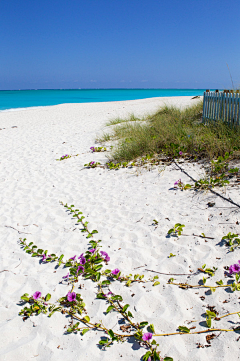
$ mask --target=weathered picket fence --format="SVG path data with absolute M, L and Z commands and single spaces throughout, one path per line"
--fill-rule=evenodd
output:
M 219 91 L 213 92 L 207 91 L 204 92 L 203 105 L 203 121 L 205 122 L 221 120 L 229 123 L 233 125 L 240 125 L 240 93 L 226 92 L 227 91 L 221 92 L 217 92 Z

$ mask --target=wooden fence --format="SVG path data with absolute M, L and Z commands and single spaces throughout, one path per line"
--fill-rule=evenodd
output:
M 203 122 L 222 120 L 234 125 L 240 125 L 240 93 L 222 92 L 212 92 L 206 91 L 208 92 L 204 92 L 203 105 Z

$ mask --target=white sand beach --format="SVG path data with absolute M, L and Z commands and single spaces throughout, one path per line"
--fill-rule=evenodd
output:
M 1 147 L 0 170 L 0 233 L 0 361 L 26 361 L 115 360 L 139 360 L 147 351 L 132 339 L 123 343 L 116 343 L 107 350 L 101 350 L 98 346 L 98 341 L 105 336 L 103 332 L 89 331 L 83 336 L 72 333 L 67 335 L 65 326 L 69 324 L 69 317 L 57 312 L 50 318 L 43 314 L 23 320 L 18 314 L 21 310 L 20 297 L 25 293 L 32 294 L 38 290 L 44 295 L 51 293 L 53 302 L 68 293 L 72 288 L 66 282 L 60 283 L 68 271 L 62 267 L 56 269 L 54 263 L 41 264 L 40 259 L 32 257 L 19 246 L 19 238 L 24 238 L 50 253 L 63 254 L 65 259 L 84 253 L 90 246 L 81 228 L 59 202 L 72 204 L 84 213 L 90 230 L 96 229 L 99 233 L 93 239 L 102 239 L 102 250 L 107 252 L 110 257 L 107 268 L 112 269 L 119 268 L 123 274 L 143 274 L 145 279 L 159 275 L 160 285 L 153 287 L 153 282 L 135 283 L 128 287 L 116 281 L 110 287 L 113 293 L 122 295 L 124 302 L 128 304 L 136 322 L 147 321 L 155 326 L 156 334 L 177 332 L 178 326 L 197 327 L 190 331 L 202 331 L 207 329 L 204 315 L 207 307 L 214 306 L 219 315 L 240 311 L 239 294 L 219 287 L 212 293 L 202 288 L 185 290 L 167 283 L 172 276 L 176 282 L 186 282 L 196 285 L 206 274 L 191 275 L 205 264 L 210 268 L 217 267 L 216 275 L 208 279 L 206 284 L 213 284 L 221 279 L 225 283 L 231 280 L 223 267 L 232 265 L 240 259 L 239 250 L 230 253 L 220 240 L 229 232 L 240 233 L 240 209 L 212 193 L 202 193 L 191 190 L 184 191 L 173 189 L 174 182 L 181 178 L 183 182 L 191 183 L 190 179 L 173 164 L 168 167 L 150 171 L 129 169 L 111 170 L 102 168 L 84 169 L 84 164 L 92 161 L 107 162 L 106 153 L 92 153 L 89 148 L 95 145 L 96 136 L 106 131 L 105 124 L 111 119 L 130 115 L 143 116 L 154 112 L 165 104 L 182 107 L 192 105 L 199 100 L 186 97 L 160 98 L 102 103 L 66 104 L 54 106 L 25 109 L 0 113 L 0 141 Z M 171 356 L 174 361 L 239 360 L 239 333 L 214 331 L 215 336 L 209 345 L 206 340 L 207 333 L 190 335 L 177 335 L 153 338 L 158 342 L 162 357 Z M 87 312 L 94 324 L 101 320 L 103 324 L 117 332 L 121 317 L 114 311 L 105 316 L 107 305 L 105 301 L 96 299 L 96 284 L 89 280 L 80 280 L 81 288 L 77 292 L 81 293 Z M 213 322 L 213 327 L 229 329 L 238 325 L 240 317 L 236 314 Z M 216 190 L 240 205 L 240 189 L 238 185 Z M 197 180 L 204 172 L 202 165 L 182 163 L 182 167 Z M 182 236 L 169 238 L 166 233 L 177 223 L 185 224 Z M 60 162 L 55 160 L 66 154 L 79 155 Z M 215 203 L 214 207 L 208 207 L 207 202 Z M 202 232 L 209 238 L 200 238 Z M 156 227 L 153 223 L 154 219 L 159 222 Z M 176 256 L 169 258 L 170 252 Z M 148 270 L 164 273 L 157 274 Z

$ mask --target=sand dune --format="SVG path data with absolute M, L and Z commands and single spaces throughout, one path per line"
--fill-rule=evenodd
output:
M 19 304 L 21 295 L 26 292 L 30 294 L 40 290 L 44 295 L 51 292 L 53 301 L 67 294 L 70 286 L 59 283 L 67 270 L 60 267 L 55 273 L 54 263 L 41 264 L 37 258 L 32 258 L 21 249 L 18 240 L 26 236 L 28 242 L 32 241 L 40 248 L 47 249 L 52 253 L 63 254 L 68 258 L 86 251 L 89 242 L 74 221 L 59 202 L 74 204 L 85 215 L 91 229 L 98 229 L 103 248 L 110 256 L 109 269 L 119 268 L 124 274 L 141 273 L 147 278 L 157 275 L 145 269 L 169 274 L 178 273 L 188 274 L 205 264 L 209 267 L 218 267 L 217 274 L 208 281 L 211 285 L 221 278 L 225 283 L 224 267 L 236 263 L 239 257 L 239 251 L 229 252 L 220 244 L 221 238 L 229 232 L 240 233 L 240 221 L 239 210 L 224 200 L 210 193 L 203 194 L 172 189 L 174 182 L 180 178 L 188 183 L 190 179 L 173 165 L 161 172 L 157 169 L 147 172 L 143 170 L 137 173 L 130 169 L 121 169 L 115 172 L 100 168 L 83 170 L 83 165 L 91 160 L 105 162 L 105 153 L 91 153 L 89 148 L 95 144 L 96 134 L 102 132 L 108 120 L 118 116 L 125 117 L 131 113 L 141 116 L 154 112 L 165 103 L 186 106 L 196 102 L 189 97 L 157 98 L 132 101 L 104 103 L 70 104 L 0 113 L 1 156 L 0 161 L 0 225 L 1 229 L 0 278 L 0 357 L 1 361 L 56 360 L 139 360 L 146 351 L 133 341 L 114 345 L 106 351 L 101 351 L 97 345 L 103 334 L 89 331 L 85 336 L 65 333 L 68 319 L 58 312 L 49 319 L 44 314 L 24 321 L 18 314 L 21 308 Z M 160 285 L 155 287 L 151 283 L 132 285 L 128 288 L 116 282 L 111 287 L 112 291 L 121 294 L 133 313 L 137 322 L 146 321 L 154 324 L 157 333 L 175 332 L 179 325 L 196 326 L 196 330 L 205 330 L 203 315 L 207 306 L 214 306 L 221 315 L 239 310 L 239 293 L 218 289 L 212 295 L 202 289 L 184 290 L 166 283 L 170 276 L 159 274 Z M 238 334 L 231 332 L 217 332 L 209 347 L 197 348 L 197 343 L 207 347 L 206 334 L 156 337 L 162 357 L 167 355 L 173 357 L 174 361 L 233 360 L 239 360 Z M 106 305 L 104 301 L 95 299 L 96 285 L 89 281 L 80 281 L 84 286 L 80 291 L 86 304 L 87 311 L 94 321 L 102 320 L 109 328 L 118 329 L 119 316 L 113 313 L 104 316 Z M 238 324 L 238 314 L 214 322 L 215 327 L 229 328 Z M 184 235 L 177 237 L 167 237 L 168 230 L 177 222 L 184 224 Z M 200 177 L 203 172 L 201 165 L 183 164 L 184 168 L 194 177 Z M 173 276 L 177 282 L 187 282 L 197 284 L 203 274 L 192 276 Z M 228 187 L 225 195 L 240 204 L 239 187 Z M 65 154 L 80 154 L 61 162 L 55 160 Z M 215 239 L 196 237 L 202 233 Z M 208 201 L 215 202 L 215 207 L 207 207 Z M 159 221 L 157 228 L 153 224 L 153 218 Z M 170 252 L 177 256 L 168 258 Z M 199 322 L 188 324 L 192 319 Z

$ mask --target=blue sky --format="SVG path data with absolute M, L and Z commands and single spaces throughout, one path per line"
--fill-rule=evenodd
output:
M 110 0 L 0 0 L 0 90 L 18 89 L 101 88 L 231 88 L 230 77 L 226 62 L 229 66 L 235 87 L 240 87 L 240 25 L 239 21 L 240 7 L 240 0 Z

